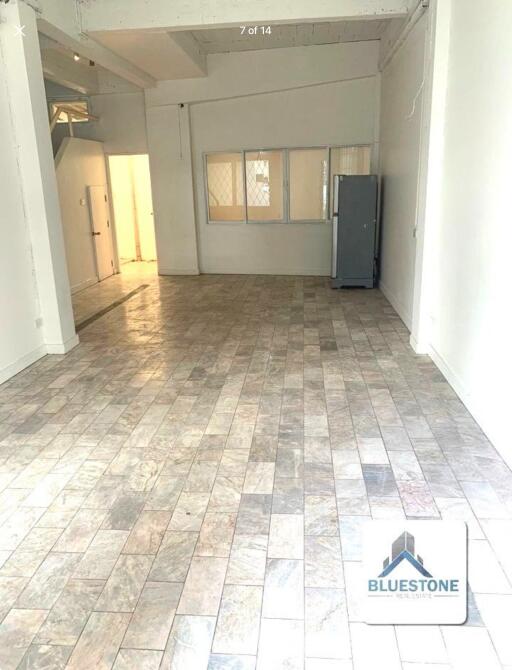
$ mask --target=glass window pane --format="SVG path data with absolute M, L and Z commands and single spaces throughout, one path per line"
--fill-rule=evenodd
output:
M 245 210 L 242 167 L 242 153 L 217 153 L 206 156 L 207 169 L 208 215 L 209 221 L 245 221 Z
M 248 221 L 278 221 L 283 219 L 283 152 L 280 150 L 270 151 L 246 152 L 245 156 L 246 176 L 247 211 Z
M 351 147 L 336 147 L 331 149 L 330 160 L 331 209 L 332 212 L 334 192 L 333 181 L 334 175 L 365 175 L 370 174 L 371 166 L 371 146 L 353 146 Z
M 324 220 L 327 216 L 327 186 L 328 182 L 327 175 L 328 170 L 327 149 L 295 149 L 289 151 L 289 188 L 290 210 L 290 220 L 294 221 L 307 220 Z

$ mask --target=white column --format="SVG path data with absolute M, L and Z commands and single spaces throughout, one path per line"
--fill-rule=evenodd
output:
M 155 221 L 155 230 L 159 275 L 199 275 L 198 255 L 194 203 L 190 124 L 188 105 L 167 105 L 158 107 L 146 107 L 147 134 Z
M 2 51 L 3 68 L 2 76 L 6 84 L 12 123 L 10 134 L 16 150 L 20 184 L 23 196 L 24 216 L 29 229 L 40 314 L 42 321 L 43 341 L 47 353 L 64 354 L 78 343 L 73 316 L 57 187 L 52 150 L 35 11 L 20 0 L 11 0 L 9 4 L 0 6 L 0 44 Z M 1 244 L 10 244 L 7 238 Z
M 426 42 L 422 119 L 416 229 L 416 250 L 412 324 L 410 343 L 416 353 L 423 354 L 430 353 L 431 337 L 435 303 L 439 298 L 438 271 L 436 265 L 437 261 L 438 235 L 440 220 L 440 207 L 443 179 L 442 171 L 444 147 L 444 122 L 449 50 L 451 0 L 434 0 L 430 6 Z

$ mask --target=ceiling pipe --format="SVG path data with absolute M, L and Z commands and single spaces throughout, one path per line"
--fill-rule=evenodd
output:
M 383 71 L 406 40 L 408 36 L 416 24 L 430 6 L 430 0 L 419 0 L 416 7 L 406 21 L 400 33 L 384 57 L 379 64 L 379 70 Z

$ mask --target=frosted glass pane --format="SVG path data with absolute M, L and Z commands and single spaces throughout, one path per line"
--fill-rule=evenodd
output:
M 218 153 L 207 155 L 207 180 L 209 221 L 245 221 L 245 211 L 242 162 L 242 153 Z
M 249 152 L 245 153 L 246 169 L 246 184 L 248 221 L 278 221 L 283 219 L 283 152 L 279 150 L 271 151 Z
M 289 151 L 289 187 L 290 209 L 290 220 L 294 221 L 307 220 L 324 220 L 327 216 L 327 178 L 328 164 L 327 149 L 295 149 Z

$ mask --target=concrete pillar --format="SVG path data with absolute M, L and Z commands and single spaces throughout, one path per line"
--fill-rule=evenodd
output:
M 35 12 L 32 8 L 20 0 L 12 0 L 8 5 L 0 5 L 0 44 L 2 59 L 2 76 L 6 87 L 11 120 L 11 128 L 3 130 L 2 142 L 7 141 L 14 144 L 23 203 L 23 215 L 29 231 L 44 347 L 47 354 L 64 354 L 79 342 L 75 331 L 65 254 L 65 250 L 51 141 Z M 14 226 L 22 222 L 11 221 L 10 225 Z M 9 244 L 9 239 L 3 239 L 2 244 Z
M 199 275 L 198 255 L 195 216 L 189 111 L 188 105 L 167 105 L 146 108 L 147 134 L 154 208 L 156 241 L 159 273 L 163 275 Z
M 411 336 L 410 343 L 416 353 L 421 354 L 430 353 L 435 303 L 438 299 L 438 288 L 435 283 L 439 273 L 436 268 L 440 219 L 440 207 L 443 182 L 442 166 L 443 162 L 445 110 L 450 34 L 451 8 L 451 0 L 433 0 L 429 8 L 428 25 L 425 49 L 425 66 L 423 92 L 421 137 L 417 208 L 415 274 Z

